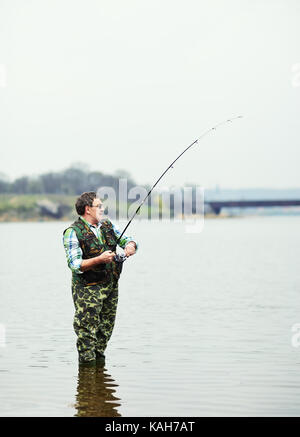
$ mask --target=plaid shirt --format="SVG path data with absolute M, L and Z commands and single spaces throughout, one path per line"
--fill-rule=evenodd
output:
M 79 243 L 75 230 L 72 228 L 68 228 L 65 232 L 63 238 L 63 242 L 68 264 L 69 268 L 76 273 L 83 273 L 80 268 L 82 261 L 82 250 Z M 96 226 L 89 223 L 82 217 L 80 217 L 89 227 L 102 244 L 103 242 L 101 227 L 101 222 Z M 138 246 L 136 241 L 135 241 L 130 237 L 126 237 L 124 234 L 119 242 L 119 246 L 124 249 L 127 244 L 131 241 L 135 242 L 136 246 L 136 251 Z M 122 234 L 112 223 L 114 233 L 117 238 Z

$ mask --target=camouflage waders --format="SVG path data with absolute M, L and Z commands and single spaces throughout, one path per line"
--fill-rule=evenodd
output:
M 84 286 L 78 282 L 72 284 L 72 294 L 75 307 L 75 313 L 73 326 L 77 337 L 77 348 L 80 362 L 92 361 L 96 359 L 96 354 L 102 355 L 105 350 L 112 333 L 115 321 L 118 299 L 118 281 L 114 279 L 104 284 L 99 284 Z
M 92 269 L 80 274 L 72 272 L 72 294 L 75 307 L 75 313 L 73 326 L 77 337 L 77 348 L 79 355 L 79 362 L 86 362 L 93 361 L 98 357 L 102 357 L 112 333 L 115 321 L 118 298 L 118 280 L 120 276 L 123 264 L 113 261 L 110 263 L 104 264 L 100 264 Z M 70 226 L 75 230 L 82 252 L 82 259 L 89 259 L 99 255 L 107 250 L 116 251 L 117 239 L 113 231 L 111 222 L 108 220 L 102 220 L 101 235 L 102 233 L 102 242 L 97 238 L 85 222 L 79 219 Z

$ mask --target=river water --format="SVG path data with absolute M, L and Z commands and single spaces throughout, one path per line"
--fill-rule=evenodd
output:
M 183 223 L 133 222 L 129 230 L 140 244 L 138 253 L 125 263 L 120 283 L 119 304 L 115 328 L 106 353 L 105 367 L 78 369 L 75 333 L 72 327 L 74 311 L 70 288 L 70 272 L 67 267 L 61 239 L 62 230 L 68 225 L 62 222 L 30 223 L 0 223 L 1 246 L 0 279 L 1 299 L 0 318 L 0 416 L 7 416 L 300 416 L 300 349 L 293 326 L 300 323 L 300 246 L 299 217 L 269 216 L 219 219 L 206 219 L 202 233 L 186 233 Z

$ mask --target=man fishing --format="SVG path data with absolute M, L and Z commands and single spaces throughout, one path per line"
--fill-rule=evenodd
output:
M 75 307 L 74 328 L 78 337 L 77 344 L 80 362 L 93 363 L 98 359 L 104 359 L 104 352 L 113 329 L 115 319 L 118 295 L 118 281 L 122 267 L 122 261 L 135 253 L 137 246 L 136 242 L 124 234 L 141 207 L 159 182 L 180 157 L 196 144 L 205 136 L 214 131 L 220 126 L 243 117 L 237 116 L 219 123 L 206 131 L 187 147 L 183 151 L 166 169 L 156 181 L 140 204 L 121 234 L 109 220 L 100 221 L 103 213 L 102 203 L 94 192 L 84 193 L 77 199 L 76 209 L 80 217 L 69 228 L 64 231 L 64 245 L 69 266 L 72 271 L 72 290 Z M 125 249 L 124 257 L 115 254 L 117 245 Z
M 77 347 L 80 364 L 95 365 L 97 361 L 103 363 L 105 359 L 104 352 L 112 333 L 115 321 L 118 298 L 118 282 L 122 268 L 122 262 L 119 262 L 115 252 L 117 245 L 124 249 L 126 258 L 136 253 L 137 244 L 133 239 L 124 235 L 107 219 L 102 219 L 104 209 L 101 199 L 97 197 L 96 192 L 85 192 L 77 199 L 75 207 L 79 217 L 73 224 L 64 231 L 63 242 L 67 258 L 68 265 L 72 272 L 72 293 L 75 309 L 75 313 L 73 326 L 77 337 Z

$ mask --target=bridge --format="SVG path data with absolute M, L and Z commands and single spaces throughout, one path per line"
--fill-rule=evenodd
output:
M 277 207 L 300 206 L 300 200 L 251 200 L 246 201 L 205 201 L 205 204 L 210 206 L 214 213 L 218 215 L 222 208 L 228 207 L 232 208 L 233 207 L 242 208 L 275 207 Z

